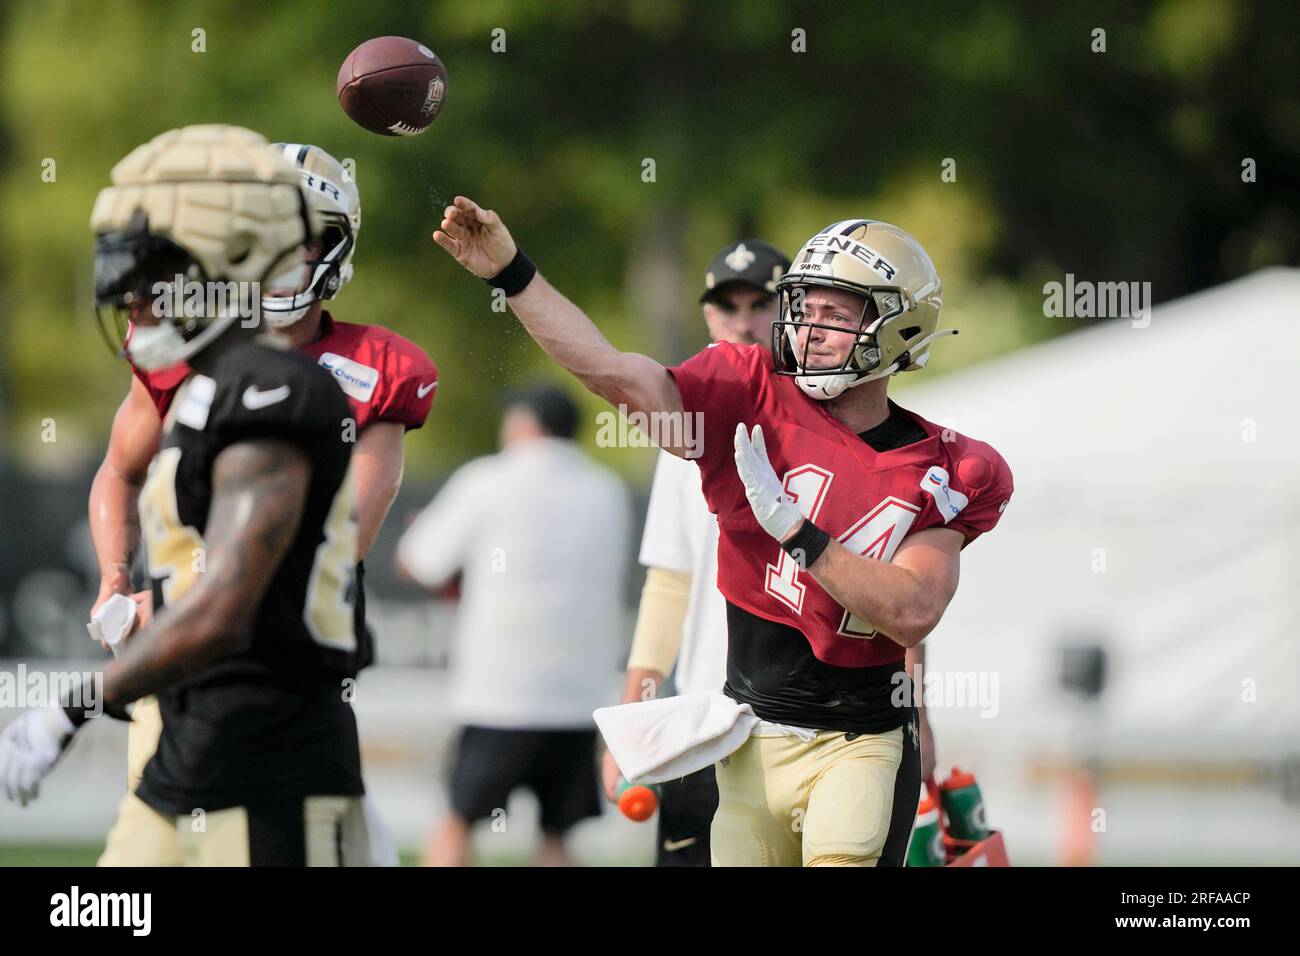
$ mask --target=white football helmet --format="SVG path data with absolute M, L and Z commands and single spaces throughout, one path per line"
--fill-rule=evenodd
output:
M 799 387 L 814 400 L 829 400 L 842 394 L 846 389 L 899 372 L 919 369 L 928 362 L 930 342 L 940 336 L 957 332 L 937 329 L 942 298 L 939 277 L 927 253 L 911 235 L 888 223 L 862 219 L 834 222 L 809 239 L 795 256 L 793 265 L 777 285 L 782 315 L 773 325 L 773 350 L 776 373 L 794 376 Z M 808 325 L 842 333 L 845 328 L 806 322 L 801 308 L 806 289 L 819 286 L 846 290 L 863 298 L 854 346 L 840 367 L 810 368 L 807 363 L 808 338 L 801 350 L 797 340 L 800 328 Z
M 278 143 L 274 145 L 298 171 L 307 201 L 314 213 L 324 220 L 323 247 L 318 257 L 309 260 L 310 277 L 306 288 L 289 295 L 262 296 L 262 309 L 268 325 L 273 328 L 284 328 L 300 320 L 315 301 L 332 299 L 351 279 L 353 272 L 352 260 L 361 223 L 359 190 L 341 163 L 319 147 L 313 145 Z

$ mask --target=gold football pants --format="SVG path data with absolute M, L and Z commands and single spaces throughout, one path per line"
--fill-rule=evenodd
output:
M 711 827 L 712 861 L 713 866 L 902 866 L 916 811 L 921 787 L 919 742 L 914 719 L 890 732 L 852 736 L 840 732 L 820 731 L 809 741 L 793 735 L 751 736 L 741 748 L 716 765 L 720 803 Z

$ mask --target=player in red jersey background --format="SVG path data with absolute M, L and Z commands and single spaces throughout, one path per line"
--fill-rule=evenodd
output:
M 302 290 L 266 290 L 261 303 L 266 324 L 331 372 L 347 398 L 352 419 L 339 422 L 340 435 L 355 442 L 352 458 L 358 509 L 357 600 L 361 667 L 373 657 L 370 635 L 364 625 L 363 559 L 373 544 L 402 482 L 404 432 L 423 426 L 430 410 L 437 386 L 437 370 L 428 355 L 414 343 L 384 327 L 340 322 L 324 310 L 323 302 L 337 294 L 352 276 L 352 258 L 360 226 L 360 194 L 339 163 L 318 147 L 300 144 L 276 144 L 298 169 L 308 201 L 328 222 L 321 244 L 308 249 L 310 272 Z M 100 589 L 92 613 L 114 593 L 132 594 L 131 567 L 141 539 L 136 501 L 162 433 L 162 420 L 189 370 L 184 364 L 150 372 L 135 367 L 130 390 L 115 416 L 108 449 L 93 482 L 89 502 L 91 535 L 100 571 Z M 138 701 L 128 736 L 128 787 L 100 865 L 175 865 L 180 858 L 174 833 L 156 825 L 158 818 L 133 795 L 143 769 L 156 745 L 161 726 L 156 700 Z M 149 613 L 149 591 L 133 593 L 143 621 Z

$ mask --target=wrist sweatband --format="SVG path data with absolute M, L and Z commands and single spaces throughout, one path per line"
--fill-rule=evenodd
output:
M 516 254 L 509 264 L 495 276 L 484 280 L 490 287 L 502 289 L 506 297 L 512 297 L 523 291 L 537 273 L 537 269 L 534 263 L 518 246 Z
M 64 695 L 64 702 L 60 705 L 63 712 L 72 724 L 74 729 L 78 729 L 94 715 L 85 702 L 85 697 L 78 689 L 70 691 Z M 131 720 L 129 705 L 111 704 L 100 701 L 99 711 L 108 716 L 118 720 L 127 721 Z M 77 702 L 66 702 L 70 699 Z
M 783 550 L 796 559 L 802 569 L 807 570 L 817 561 L 830 542 L 830 535 L 806 519 L 797 533 L 782 545 Z

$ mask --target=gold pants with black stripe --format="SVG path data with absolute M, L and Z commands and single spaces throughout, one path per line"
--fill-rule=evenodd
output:
M 362 797 L 316 796 L 292 799 L 270 799 L 269 803 L 179 816 L 161 813 L 134 795 L 144 768 L 155 752 L 163 728 L 157 700 L 151 696 L 135 703 L 128 733 L 128 786 L 98 866 L 370 866 L 371 857 Z
M 290 866 L 332 867 L 369 865 L 371 857 L 362 798 L 338 796 L 314 796 L 212 811 L 191 817 L 174 817 L 184 865 L 209 867 Z
M 162 729 L 162 718 L 157 698 L 150 696 L 136 702 L 132 711 L 132 719 L 128 727 L 128 772 L 127 791 L 119 805 L 116 818 L 108 836 L 105 849 L 98 861 L 98 866 L 143 866 L 147 867 L 180 866 L 183 862 L 175 820 L 159 813 L 134 795 L 145 767 L 156 751 Z
M 711 827 L 712 866 L 855 866 L 902 865 L 920 791 L 920 753 L 913 724 L 880 734 L 866 734 L 849 739 L 844 733 L 820 731 L 808 742 L 794 735 L 751 736 L 742 747 L 716 766 L 720 802 Z

